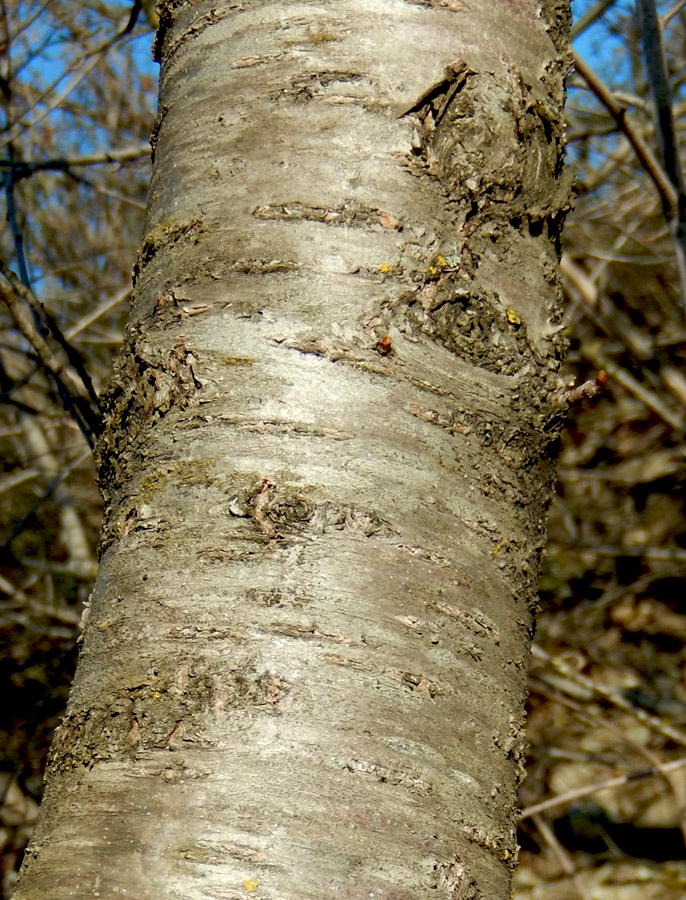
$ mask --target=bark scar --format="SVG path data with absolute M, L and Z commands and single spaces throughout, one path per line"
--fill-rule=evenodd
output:
M 443 78 L 431 86 L 411 107 L 401 114 L 400 118 L 413 114 L 421 114 L 425 111 L 432 113 L 434 124 L 438 125 L 444 116 L 450 104 L 454 98 L 464 86 L 469 77 L 477 73 L 468 66 L 464 59 L 459 59 L 445 67 Z
M 268 517 L 266 508 L 273 493 L 275 486 L 273 482 L 265 475 L 262 479 L 261 489 L 254 499 L 253 504 L 253 518 L 260 526 L 264 532 L 270 537 L 276 537 L 276 530 Z

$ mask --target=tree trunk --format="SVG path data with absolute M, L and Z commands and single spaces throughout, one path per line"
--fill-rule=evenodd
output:
M 100 573 L 85 626 L 82 654 L 68 709 L 53 746 L 41 823 L 27 856 L 16 898 L 266 898 L 270 900 L 507 898 L 516 852 L 514 809 L 524 759 L 523 701 L 545 511 L 550 498 L 555 393 L 560 391 L 557 239 L 567 201 L 561 111 L 568 58 L 565 0 L 383 0 L 196 2 L 165 0 L 157 42 L 162 71 L 146 235 L 135 267 L 135 302 L 108 396 L 99 463 L 107 508 Z

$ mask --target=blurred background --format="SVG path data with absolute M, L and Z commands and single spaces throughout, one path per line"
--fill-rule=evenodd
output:
M 576 67 L 569 80 L 568 120 L 569 160 L 577 172 L 575 208 L 566 225 L 562 266 L 573 382 L 584 387 L 572 393 L 562 442 L 556 498 L 551 510 L 537 637 L 531 664 L 528 777 L 522 788 L 521 863 L 516 882 L 516 899 L 681 900 L 686 892 L 686 203 L 678 160 L 686 129 L 686 1 L 657 3 L 657 28 L 650 28 L 652 3 L 623 0 L 573 2 Z M 157 68 L 151 58 L 154 14 L 113 0 L 0 0 L 0 361 L 0 898 L 10 898 L 42 793 L 42 771 L 53 730 L 64 708 L 75 663 L 78 621 L 96 573 L 101 508 L 90 447 L 98 417 L 98 398 L 121 340 L 150 171 L 149 137 L 155 116 Z

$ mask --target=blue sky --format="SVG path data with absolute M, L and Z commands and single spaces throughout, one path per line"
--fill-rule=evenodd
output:
M 583 32 L 574 42 L 575 49 L 595 68 L 603 67 L 617 58 L 622 52 L 622 42 L 620 38 L 613 35 L 607 26 L 622 16 L 632 15 L 635 5 L 633 0 L 617 0 L 614 4 L 592 25 Z M 595 5 L 595 0 L 572 0 L 572 11 L 575 22 L 588 10 Z

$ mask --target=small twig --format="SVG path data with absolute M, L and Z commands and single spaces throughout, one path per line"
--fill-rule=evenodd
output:
M 566 805 L 574 801 L 598 792 L 622 786 L 632 781 L 650 777 L 663 776 L 686 766 L 686 757 L 678 760 L 667 763 L 655 765 L 649 769 L 616 777 L 592 784 L 573 789 L 522 809 L 519 814 L 519 819 L 523 820 L 547 810 Z
M 626 107 L 617 100 L 609 89 L 578 53 L 574 52 L 574 61 L 577 72 L 581 75 L 597 98 L 605 107 L 629 141 L 643 167 L 653 182 L 662 200 L 664 208 L 669 210 L 671 218 L 677 213 L 678 201 L 677 193 L 669 178 L 657 159 L 633 124 L 626 116 Z
M 595 378 L 586 381 L 576 386 L 566 390 L 557 391 L 552 394 L 550 398 L 551 407 L 561 409 L 575 404 L 585 399 L 594 397 L 602 390 L 606 382 L 606 376 L 604 371 L 600 370 Z
M 589 343 L 583 347 L 584 354 L 598 369 L 602 369 L 608 377 L 619 384 L 643 403 L 679 434 L 683 433 L 686 423 L 682 414 L 671 408 L 654 392 L 648 389 L 624 368 L 605 356 L 602 352 L 599 345 L 595 343 Z
M 68 360 L 76 370 L 91 402 L 97 402 L 97 397 L 80 355 L 64 337 L 56 323 L 31 291 L 26 288 L 12 271 L 0 259 L 0 272 L 10 284 L 8 288 L 0 282 L 0 299 L 7 305 L 15 325 L 36 352 L 43 368 L 49 374 L 57 389 L 64 406 L 79 426 L 91 447 L 99 428 L 99 409 L 93 410 L 88 399 L 80 394 L 65 366 L 54 353 L 46 340 L 48 329 L 66 353 Z M 47 323 L 41 330 L 39 323 Z
M 8 169 L 5 173 L 4 180 L 6 204 L 7 204 L 7 220 L 12 234 L 19 275 L 22 282 L 26 287 L 30 287 L 30 279 L 25 255 L 23 238 L 18 221 L 16 207 L 14 200 L 14 187 L 17 180 L 12 169 Z M 13 151 L 11 145 L 9 145 L 10 156 Z
M 65 336 L 70 341 L 108 312 L 115 308 L 129 297 L 132 291 L 132 287 L 128 285 L 119 291 L 113 296 L 106 299 L 67 330 Z
M 586 274 L 583 268 L 574 262 L 567 253 L 563 253 L 560 262 L 560 271 L 564 278 L 571 282 L 580 296 L 588 306 L 595 307 L 598 302 L 598 289 L 593 279 Z
M 678 547 L 662 547 L 646 546 L 640 547 L 614 546 L 580 541 L 568 542 L 557 540 L 551 541 L 551 545 L 563 544 L 571 552 L 584 552 L 588 551 L 599 556 L 641 558 L 649 560 L 656 560 L 666 562 L 675 562 L 682 563 L 686 562 L 686 549 Z M 576 477 L 581 473 L 576 472 Z
M 37 560 L 33 558 L 19 557 L 17 560 L 18 563 L 28 569 L 40 570 L 40 572 L 50 572 L 56 574 L 73 576 L 75 578 L 87 581 L 93 581 L 96 577 L 98 569 L 98 562 L 73 559 L 63 563 L 56 562 L 49 560 Z
M 557 839 L 552 829 L 544 819 L 539 815 L 534 815 L 533 818 L 534 823 L 561 866 L 566 875 L 568 876 L 582 900 L 592 900 L 591 896 L 575 872 L 574 866 L 568 854 Z
M 145 210 L 146 204 L 142 202 L 134 200 L 122 193 L 102 186 L 86 177 L 78 175 L 70 170 L 65 170 L 65 174 L 76 183 L 87 186 L 97 193 L 114 198 L 120 202 L 127 204 L 141 210 Z
M 28 469 L 20 469 L 8 475 L 0 480 L 0 494 L 4 493 L 15 488 L 24 483 L 39 477 L 41 473 L 36 469 L 30 468 Z
M 678 744 L 686 747 L 686 734 L 658 718 L 635 706 L 614 690 L 609 689 L 578 672 L 558 657 L 553 657 L 535 643 L 532 649 L 532 656 L 547 663 L 555 668 L 569 680 L 587 690 L 607 700 L 615 706 L 627 712 L 644 724 Z
M 0 259 L 0 272 L 9 283 L 15 292 L 31 310 L 38 329 L 43 322 L 49 332 L 66 354 L 68 361 L 78 374 L 88 397 L 99 416 L 100 410 L 99 398 L 94 388 L 92 381 L 79 351 L 74 348 L 63 334 L 57 322 L 31 290 L 24 286 L 8 266 Z M 96 431 L 98 426 L 97 416 L 94 421 L 90 423 Z
M 675 16 L 686 6 L 686 0 L 678 0 L 660 19 L 661 26 L 664 28 L 671 20 Z
M 656 134 L 663 167 L 673 186 L 682 201 L 684 192 L 683 176 L 678 156 L 672 107 L 671 92 L 668 81 L 660 25 L 654 0 L 637 0 L 636 6 L 644 49 L 644 58 L 650 90 L 657 111 Z
M 0 160 L 0 168 L 5 168 L 13 172 L 15 182 L 41 171 L 54 171 L 63 172 L 71 168 L 126 162 L 150 156 L 150 145 L 147 143 L 130 147 L 87 154 L 70 158 L 63 157 L 43 160 L 17 160 L 10 158 Z
M 5 146 L 13 141 L 22 133 L 28 132 L 54 111 L 68 97 L 95 66 L 105 57 L 109 50 L 119 42 L 131 38 L 130 15 L 127 15 L 126 20 L 115 33 L 107 38 L 94 48 L 86 53 L 80 63 L 73 68 L 65 86 L 56 94 L 48 105 L 32 119 L 28 121 L 20 119 L 11 126 L 0 139 L 0 146 Z M 53 93 L 59 83 L 65 78 L 62 74 L 53 85 L 48 94 Z M 43 96 L 36 101 L 33 108 L 45 97 Z
M 0 547 L 0 558 L 15 559 L 11 546 L 15 539 L 30 526 L 37 512 L 46 500 L 53 496 L 63 482 L 71 473 L 75 469 L 87 459 L 89 454 L 85 452 L 51 479 L 42 494 L 33 502 L 28 510 L 24 515 L 13 527 L 8 537 Z M 67 566 L 84 567 L 91 571 L 97 571 L 97 564 L 89 559 L 75 558 L 63 565 Z M 26 561 L 22 561 L 25 566 Z
M 671 206 L 665 212 L 672 225 L 672 231 L 680 278 L 682 305 L 686 305 L 686 196 L 675 131 L 671 92 L 668 80 L 660 25 L 655 0 L 637 0 L 636 7 L 644 50 L 644 59 L 650 90 L 656 111 L 655 129 L 658 147 L 663 167 L 677 194 L 677 210 Z
M 584 13 L 574 24 L 571 29 L 570 35 L 572 40 L 576 38 L 602 16 L 608 8 L 614 4 L 615 0 L 598 0 L 598 2 Z
M 19 604 L 23 606 L 27 600 L 26 596 L 20 589 L 15 587 L 14 585 L 1 575 L 0 576 L 0 591 L 6 594 L 8 598 L 15 600 Z

